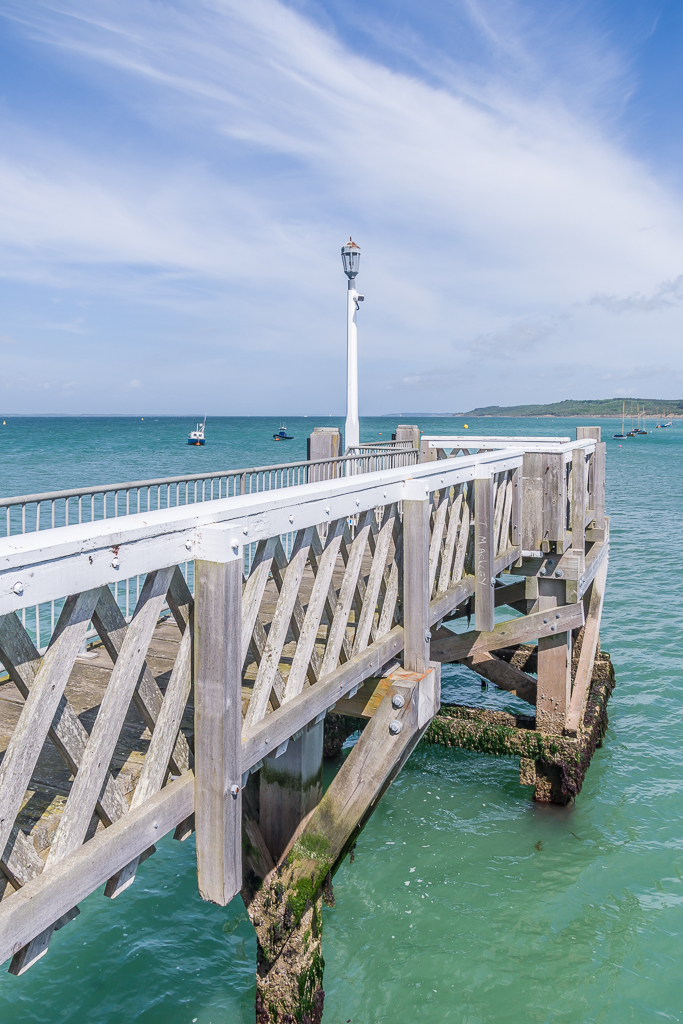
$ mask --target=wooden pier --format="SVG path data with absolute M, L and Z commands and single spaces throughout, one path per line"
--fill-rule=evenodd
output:
M 609 659 L 598 647 L 609 551 L 609 521 L 605 514 L 605 448 L 598 428 L 579 428 L 576 438 L 425 437 L 413 426 L 398 426 L 394 442 L 341 456 L 338 433 L 315 431 L 306 463 L 286 468 L 245 470 L 202 480 L 199 499 L 180 478 L 5 500 L 7 536 L 0 538 L 0 660 L 8 673 L 0 683 L 0 959 L 10 960 L 10 972 L 21 974 L 47 953 L 52 933 L 78 916 L 78 903 L 104 883 L 106 897 L 116 898 L 134 883 L 137 870 L 163 835 L 196 836 L 198 888 L 202 898 L 224 905 L 241 892 L 258 939 L 256 1022 L 320 1021 L 324 1009 L 321 900 L 333 901 L 332 877 L 419 740 L 520 758 L 520 782 L 534 787 L 535 799 L 563 804 L 575 797 L 606 726 L 605 706 L 615 682 Z M 456 661 L 528 703 L 528 715 L 440 705 L 440 665 Z M 323 796 L 321 760 L 360 727 L 361 735 Z M 78 501 L 79 522 L 70 521 L 69 502 Z

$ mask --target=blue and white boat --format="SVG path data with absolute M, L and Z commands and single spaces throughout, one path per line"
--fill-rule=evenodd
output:
M 273 440 L 285 440 L 294 439 L 292 435 L 288 435 L 287 430 L 287 426 L 285 422 L 281 423 L 279 431 L 273 435 Z
M 190 445 L 205 445 L 205 433 L 206 415 L 202 423 L 197 423 L 196 429 L 189 433 L 187 444 Z

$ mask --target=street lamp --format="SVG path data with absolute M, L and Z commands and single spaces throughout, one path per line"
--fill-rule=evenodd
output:
M 343 268 L 348 278 L 347 313 L 347 408 L 345 426 L 345 447 L 347 451 L 359 447 L 358 388 L 357 339 L 357 324 L 356 317 L 360 302 L 364 300 L 364 296 L 359 294 L 355 286 L 354 280 L 359 271 L 361 249 L 351 238 L 342 248 L 341 252 Z

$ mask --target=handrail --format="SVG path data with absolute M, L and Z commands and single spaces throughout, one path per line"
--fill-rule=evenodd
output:
M 196 503 L 242 493 L 252 493 L 300 485 L 313 479 L 354 475 L 384 468 L 412 465 L 419 461 L 419 451 L 405 442 L 380 442 L 379 445 L 362 445 L 354 454 L 322 459 L 182 475 L 91 486 L 0 498 L 0 509 L 5 509 L 4 536 L 29 532 L 70 524 L 72 517 L 72 501 L 77 500 L 73 515 L 77 522 L 112 518 L 136 512 Z M 51 504 L 47 516 L 41 525 L 41 504 Z M 55 516 L 56 502 L 64 502 L 59 515 Z M 26 509 L 35 505 L 35 513 L 27 518 Z M 82 502 L 90 497 L 90 507 Z

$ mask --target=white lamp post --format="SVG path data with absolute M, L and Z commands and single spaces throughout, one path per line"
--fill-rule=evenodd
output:
M 347 319 L 347 408 L 345 426 L 345 447 L 347 451 L 359 447 L 358 386 L 357 337 L 357 325 L 356 316 L 360 302 L 364 300 L 364 296 L 359 294 L 355 286 L 354 280 L 359 271 L 360 256 L 361 252 L 360 247 L 350 239 L 348 243 L 341 248 L 343 268 L 348 278 Z

